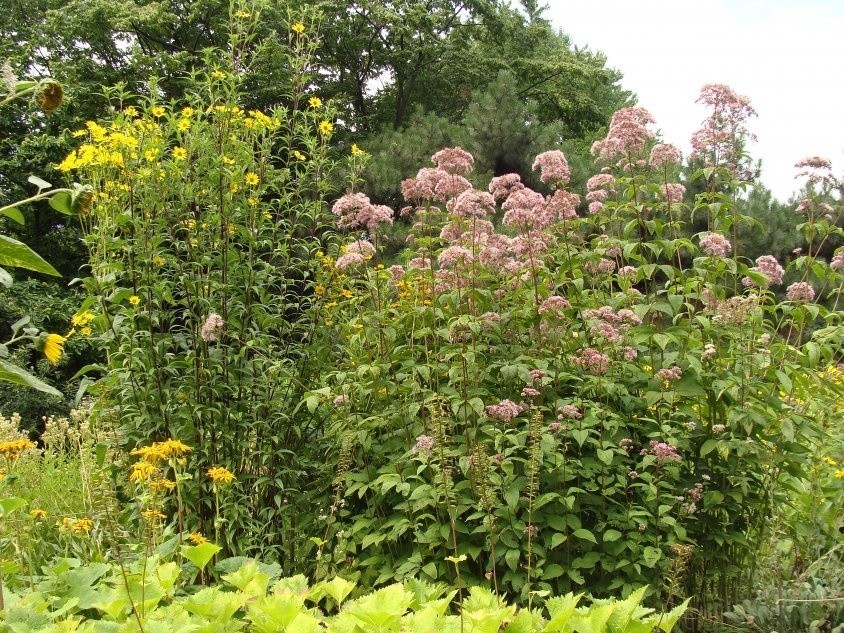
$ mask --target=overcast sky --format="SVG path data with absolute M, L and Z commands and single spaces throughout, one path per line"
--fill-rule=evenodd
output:
M 575 44 L 606 53 L 608 64 L 624 73 L 623 86 L 637 93 L 640 104 L 652 112 L 666 141 L 676 144 L 688 155 L 690 137 L 706 116 L 706 110 L 694 103 L 704 83 L 724 83 L 748 97 L 759 116 L 749 123 L 759 140 L 749 148 L 754 157 L 763 159 L 762 181 L 783 201 L 795 190 L 793 163 L 806 156 L 819 155 L 831 159 L 836 176 L 844 174 L 844 78 L 841 71 L 844 64 L 844 0 L 599 0 L 581 1 L 545 0 L 550 7 L 544 16 L 571 36 Z

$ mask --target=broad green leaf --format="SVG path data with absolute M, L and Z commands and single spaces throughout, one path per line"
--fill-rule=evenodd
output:
M 26 245 L 19 241 L 4 235 L 0 235 L 0 266 L 16 267 L 54 276 L 60 276 L 59 272 L 55 270 L 52 266 Z
M 3 208 L 2 210 L 2 214 L 14 221 L 20 225 L 24 225 L 25 223 L 24 217 L 21 211 L 17 207 L 11 206 L 13 207 Z
M 4 499 L 0 499 L 0 517 L 8 516 L 17 510 L 24 507 L 28 504 L 28 500 L 17 497 L 9 497 Z
M 72 197 L 69 191 L 60 191 L 50 197 L 49 202 L 50 207 L 60 213 L 67 215 L 72 215 Z
M 59 398 L 64 398 L 63 394 L 58 390 L 17 366 L 4 360 L 0 360 L 0 381 L 8 382 L 32 388 L 37 390 Z
M 603 542 L 613 542 L 619 539 L 623 535 L 620 531 L 612 529 L 607 529 L 603 534 Z
M 586 540 L 597 544 L 597 541 L 593 533 L 585 529 L 581 528 L 574 531 L 573 536 L 582 540 Z
M 211 542 L 207 542 L 192 546 L 186 545 L 182 546 L 181 551 L 183 556 L 192 562 L 202 571 L 210 561 L 222 548 Z

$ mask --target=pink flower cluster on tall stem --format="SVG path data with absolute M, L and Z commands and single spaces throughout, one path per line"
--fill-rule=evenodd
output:
M 706 167 L 721 166 L 727 167 L 735 176 L 742 177 L 749 176 L 742 170 L 741 157 L 745 141 L 755 139 L 746 124 L 747 120 L 757 114 L 750 104 L 749 99 L 723 84 L 706 84 L 702 89 L 697 102 L 706 105 L 711 109 L 709 117 L 704 121 L 701 128 L 693 134 L 691 141 L 692 149 L 691 158 L 701 158 Z

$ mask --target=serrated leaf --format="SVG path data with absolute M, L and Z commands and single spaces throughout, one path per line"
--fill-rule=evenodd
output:
M 0 266 L 16 267 L 54 276 L 60 276 L 60 273 L 30 248 L 21 242 L 5 235 L 0 235 Z
M 194 546 L 184 545 L 181 550 L 183 556 L 192 562 L 202 571 L 210 561 L 222 548 L 211 542 L 207 542 Z

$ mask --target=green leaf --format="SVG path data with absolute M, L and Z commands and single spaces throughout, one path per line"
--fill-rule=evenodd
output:
M 4 268 L 0 267 L 0 284 L 8 288 L 13 284 L 13 279 L 11 276 Z
M 597 541 L 593 533 L 585 529 L 581 528 L 574 531 L 573 536 L 582 540 L 586 540 L 591 542 L 597 544 Z
M 673 628 L 686 610 L 691 598 L 687 598 L 684 602 L 673 609 L 669 612 L 663 615 L 659 622 L 659 628 L 666 633 L 671 633 Z
M 202 571 L 210 561 L 222 548 L 211 542 L 207 542 L 194 546 L 184 545 L 181 550 L 183 556 L 195 564 Z
M 67 215 L 72 215 L 72 197 L 70 193 L 66 191 L 60 191 L 50 197 L 49 202 L 50 207 L 60 213 Z
M 564 569 L 558 564 L 551 564 L 546 567 L 542 575 L 542 580 L 549 580 L 557 578 L 564 574 Z
M 607 529 L 603 534 L 603 542 L 613 542 L 619 539 L 623 535 L 620 531 L 612 529 Z
M 5 266 L 22 268 L 36 272 L 60 277 L 60 273 L 36 253 L 23 243 L 4 235 L 0 235 L 0 266 Z
M 29 183 L 33 184 L 38 188 L 39 192 L 45 189 L 48 189 L 52 187 L 52 184 L 34 175 L 30 175 L 27 180 Z
M 17 497 L 8 497 L 10 498 L 0 499 L 0 517 L 8 516 L 17 510 L 24 507 L 28 504 L 27 500 Z
M 58 390 L 17 366 L 4 360 L 0 360 L 0 381 L 8 382 L 32 388 L 59 398 L 64 398 L 63 394 Z
M 657 548 L 651 546 L 647 546 L 644 550 L 642 557 L 644 564 L 648 567 L 653 567 L 659 561 L 662 556 L 662 552 Z
M 24 217 L 21 211 L 16 207 L 12 206 L 12 207 L 5 208 L 2 210 L 2 214 L 11 219 L 17 223 L 21 225 L 25 225 Z

